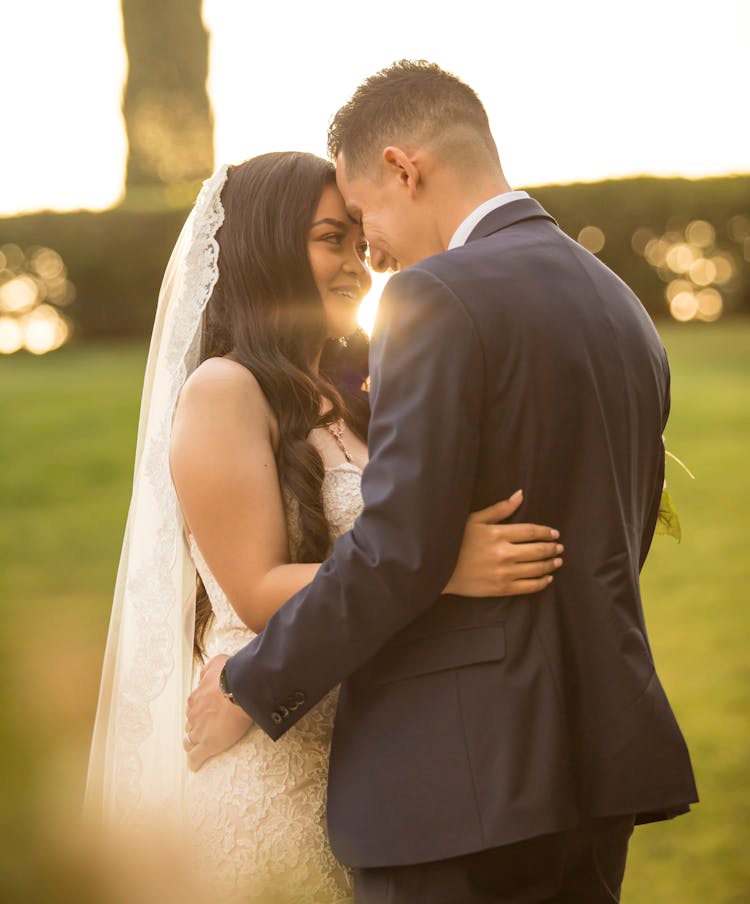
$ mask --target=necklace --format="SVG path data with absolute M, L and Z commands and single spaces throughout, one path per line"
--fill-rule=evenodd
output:
M 343 441 L 344 426 L 344 422 L 342 418 L 340 418 L 335 421 L 326 425 L 328 430 L 334 438 L 342 451 L 346 459 L 350 464 L 353 460 L 353 458 Z

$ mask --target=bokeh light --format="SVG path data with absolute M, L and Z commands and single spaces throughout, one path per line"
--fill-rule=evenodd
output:
M 22 327 L 24 331 L 24 345 L 26 349 L 34 354 L 39 355 L 52 351 L 62 346 L 67 340 L 70 333 L 69 326 L 55 309 L 48 305 L 42 304 L 24 318 L 22 322 Z
M 10 314 L 22 314 L 32 309 L 39 298 L 39 288 L 33 278 L 24 275 L 10 279 L 0 287 L 0 311 Z
M 732 247 L 718 237 L 724 234 L 741 246 L 746 260 L 750 260 L 750 219 L 742 214 L 730 218 L 722 230 L 709 221 L 700 219 L 692 220 L 682 230 L 671 228 L 660 235 L 650 227 L 637 228 L 631 237 L 631 247 L 653 268 L 660 279 L 667 283 L 664 293 L 669 312 L 674 319 L 680 322 L 695 320 L 710 322 L 719 319 L 726 310 L 727 300 L 737 288 L 737 276 L 741 266 Z
M 65 275 L 65 267 L 61 257 L 57 252 L 47 248 L 39 248 L 32 256 L 30 262 L 32 267 L 41 278 L 47 281 L 53 280 Z
M 675 279 L 666 286 L 665 294 L 668 302 L 671 303 L 678 294 L 685 292 L 691 292 L 693 287 L 691 282 L 689 280 L 679 279 Z
M 735 273 L 735 265 L 732 257 L 727 254 L 720 254 L 710 259 L 716 270 L 715 282 L 722 285 L 730 281 Z
M 727 231 L 730 238 L 737 243 L 742 244 L 750 237 L 750 217 L 740 214 L 730 218 L 727 225 Z
M 65 264 L 58 253 L 49 248 L 33 247 L 24 251 L 17 245 L 8 243 L 0 248 L 0 354 L 10 355 L 24 349 L 36 355 L 42 355 L 59 348 L 67 342 L 72 332 L 71 323 L 57 308 L 70 303 L 75 296 L 74 288 L 68 279 Z
M 691 222 L 687 227 L 685 233 L 688 242 L 701 248 L 706 248 L 714 244 L 716 235 L 716 231 L 712 224 L 703 220 L 697 220 Z
M 654 268 L 663 267 L 665 262 L 667 253 L 670 247 L 670 243 L 663 238 L 654 238 L 647 242 L 643 253 L 646 260 Z
M 717 289 L 707 288 L 697 293 L 696 298 L 698 306 L 698 310 L 697 315 L 698 319 L 710 322 L 716 320 L 721 316 L 723 309 L 723 299 L 721 294 Z
M 578 242 L 591 253 L 596 254 L 601 251 L 605 244 L 606 239 L 603 231 L 599 228 L 593 225 L 589 225 L 582 228 L 578 235 Z
M 697 251 L 690 244 L 680 243 L 671 246 L 666 254 L 666 261 L 667 265 L 673 272 L 678 274 L 687 272 L 697 257 Z
M 700 257 L 692 263 L 688 271 L 690 278 L 696 285 L 703 286 L 708 286 L 716 280 L 717 272 L 717 267 L 713 261 L 705 258 Z
M 675 295 L 670 304 L 670 312 L 675 319 L 681 322 L 686 322 L 694 319 L 699 309 L 697 298 L 691 291 L 682 291 Z
M 0 353 L 5 354 L 12 354 L 19 350 L 23 347 L 23 331 L 17 319 L 6 317 L 0 317 Z
M 631 238 L 631 246 L 636 253 L 642 256 L 644 255 L 646 247 L 655 237 L 654 231 L 646 227 L 642 227 L 637 229 L 636 229 Z

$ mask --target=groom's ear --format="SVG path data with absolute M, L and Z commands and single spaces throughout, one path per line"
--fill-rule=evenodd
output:
M 408 190 L 410 197 L 414 197 L 421 180 L 419 165 L 419 153 L 413 149 L 389 146 L 383 150 L 382 157 L 386 175 L 397 180 L 402 187 Z

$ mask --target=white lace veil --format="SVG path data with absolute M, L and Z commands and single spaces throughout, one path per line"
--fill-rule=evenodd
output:
M 187 765 L 181 744 L 185 708 L 191 680 L 195 602 L 195 571 L 183 532 L 183 521 L 169 470 L 169 442 L 173 412 L 180 388 L 199 362 L 204 311 L 218 278 L 218 246 L 215 236 L 225 217 L 220 195 L 229 169 L 223 165 L 205 182 L 172 252 L 161 287 L 144 381 L 135 460 L 133 489 L 116 583 L 87 779 L 85 815 L 94 821 L 125 826 L 155 817 L 180 819 Z

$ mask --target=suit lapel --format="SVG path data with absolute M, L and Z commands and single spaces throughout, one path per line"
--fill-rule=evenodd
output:
M 486 237 L 505 228 L 529 219 L 546 219 L 558 225 L 553 217 L 545 211 L 543 207 L 536 201 L 530 198 L 524 198 L 502 205 L 489 213 L 480 221 L 472 231 L 467 239 L 467 244 L 475 240 Z

